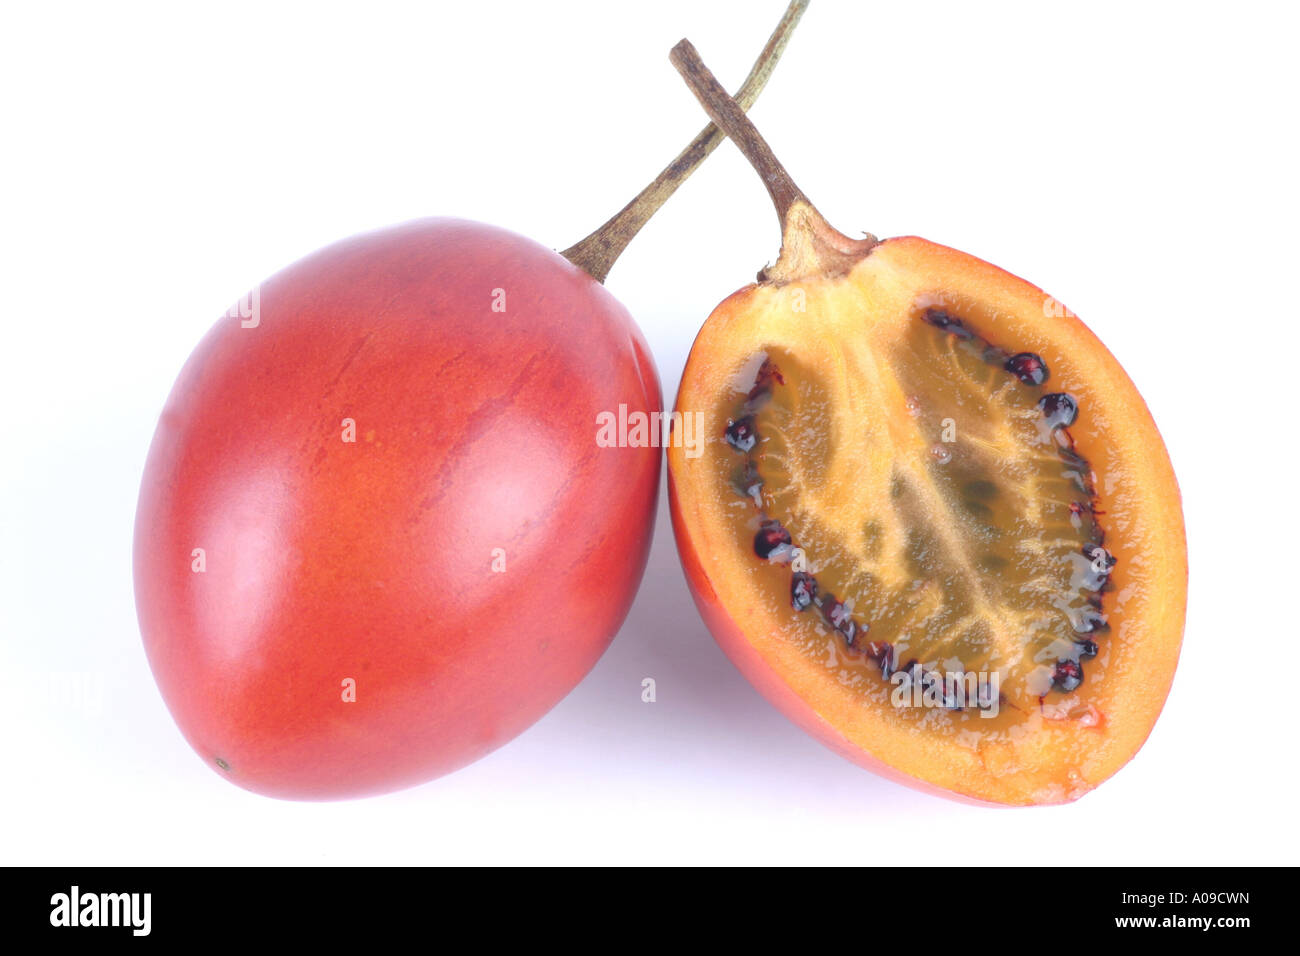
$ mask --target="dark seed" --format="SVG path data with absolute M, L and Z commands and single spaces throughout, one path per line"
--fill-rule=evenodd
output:
M 964 709 L 964 676 L 960 671 L 944 676 L 936 671 L 933 682 L 938 687 L 944 708 L 950 711 L 960 711 Z
M 965 340 L 973 339 L 973 333 L 963 325 L 963 321 L 942 309 L 932 308 L 926 310 L 924 317 L 926 322 L 959 338 Z
M 1012 356 L 1006 360 L 1004 367 L 1007 371 L 1013 374 L 1025 384 L 1033 386 L 1040 386 L 1048 379 L 1048 369 L 1041 357 L 1032 353 L 1023 352 Z
M 919 676 L 920 682 L 923 688 L 929 688 L 933 686 L 935 682 L 935 676 L 933 672 L 925 669 L 923 665 L 918 665 L 916 672 Z
M 1091 503 L 1082 501 L 1074 501 L 1069 504 L 1068 509 L 1071 516 L 1071 522 L 1075 528 L 1081 528 L 1083 524 L 1083 519 L 1084 515 L 1092 516 L 1091 521 L 1094 528 L 1094 537 L 1096 533 L 1096 516 L 1098 513 L 1094 509 Z
M 757 436 L 752 418 L 746 417 L 729 423 L 724 435 L 727 442 L 734 448 L 742 452 L 747 452 L 751 450 L 757 440 Z
M 1076 452 L 1070 449 L 1061 448 L 1058 452 L 1059 456 L 1063 463 L 1072 468 L 1082 475 L 1087 475 L 1091 473 L 1091 467 L 1088 461 Z
M 758 373 L 754 384 L 747 396 L 748 401 L 753 401 L 770 392 L 774 385 L 784 385 L 785 381 L 778 367 L 768 359 L 764 359 Z
M 835 628 L 843 633 L 847 629 L 852 630 L 853 624 L 851 617 L 847 608 L 842 603 L 836 602 L 829 606 L 827 616 L 831 623 Z
M 1075 633 L 1082 635 L 1097 633 L 1108 629 L 1107 619 L 1099 610 L 1089 607 L 1080 612 L 1073 623 Z
M 1064 393 L 1051 393 L 1042 397 L 1038 402 L 1038 406 L 1042 412 L 1047 425 L 1052 428 L 1061 428 L 1073 425 L 1077 417 L 1077 402 L 1071 395 Z
M 947 329 L 954 325 L 960 325 L 961 321 L 942 309 L 936 308 L 930 308 L 925 311 L 924 317 L 925 321 L 934 326 L 941 329 Z
M 848 645 L 853 648 L 858 632 L 858 627 L 845 604 L 832 598 L 823 604 L 822 609 L 827 620 L 836 630 L 844 636 Z M 867 631 L 864 626 L 863 631 Z
M 1099 574 L 1108 574 L 1117 563 L 1117 559 L 1104 548 L 1097 544 L 1091 542 L 1083 546 L 1082 552 L 1091 562 L 1093 570 Z
M 1087 561 L 1080 584 L 1085 591 L 1099 592 L 1108 589 L 1111 571 L 1117 561 L 1096 541 L 1082 545 L 1081 552 Z M 1096 607 L 1100 607 L 1099 603 L 1091 602 Z
M 1090 639 L 1079 641 L 1079 652 L 1081 658 L 1088 659 L 1095 657 L 1098 651 L 1098 646 L 1096 642 Z
M 754 548 L 757 555 L 762 558 L 766 559 L 770 557 L 782 546 L 790 546 L 792 539 L 790 534 L 777 520 L 766 520 L 762 524 L 754 539 Z
M 1098 593 L 1108 589 L 1110 575 L 1106 572 L 1097 572 L 1092 567 L 1088 567 L 1082 577 L 1078 582 L 1078 586 L 1086 591 Z
M 817 593 L 817 582 L 812 575 L 802 572 L 795 572 L 792 578 L 791 595 L 793 608 L 797 611 L 803 611 L 811 605 Z
M 1059 660 L 1056 665 L 1053 677 L 1055 686 L 1062 691 L 1069 692 L 1080 686 L 1083 681 L 1083 672 L 1082 667 L 1077 661 L 1069 660 Z
M 761 489 L 764 483 L 753 460 L 748 458 L 739 480 L 739 487 L 743 494 L 750 498 L 760 510 L 763 506 L 763 502 Z
M 869 643 L 866 648 L 867 655 L 881 668 L 883 678 L 887 679 L 892 675 L 894 662 L 894 646 L 888 642 L 881 641 Z

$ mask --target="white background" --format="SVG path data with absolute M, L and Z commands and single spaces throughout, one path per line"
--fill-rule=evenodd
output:
M 562 249 L 617 209 L 703 125 L 703 114 L 666 60 L 672 43 L 688 34 L 726 85 L 737 86 L 780 14 L 783 2 L 555 2 L 445 5 L 218 5 L 202 13 L 170 5 L 6 5 L 1 23 L 0 402 L 5 440 L 0 445 L 0 862 L 55 864 L 322 862 L 844 862 L 930 865 L 1283 862 L 1296 856 L 1297 489 L 1294 384 L 1297 355 L 1296 12 L 1281 4 L 814 3 L 753 116 L 804 189 L 840 229 L 921 235 L 992 260 L 1042 286 L 1087 320 L 1138 382 L 1164 434 L 1183 488 L 1191 553 L 1191 601 L 1182 661 L 1164 714 L 1142 753 L 1112 780 L 1071 807 L 988 811 L 925 796 L 877 778 L 826 751 L 767 706 L 715 647 L 689 600 L 662 505 L 650 567 L 626 625 L 591 676 L 534 728 L 477 764 L 427 785 L 386 797 L 332 804 L 279 803 L 224 783 L 181 740 L 150 678 L 134 618 L 130 558 L 134 505 L 144 455 L 169 384 L 207 327 L 249 286 L 311 250 L 354 232 L 433 213 L 494 222 Z M 724 144 L 632 246 L 607 282 L 648 334 L 670 402 L 692 337 L 713 306 L 776 254 L 779 234 L 764 191 L 730 144 Z M 656 678 L 658 703 L 641 703 L 640 681 Z

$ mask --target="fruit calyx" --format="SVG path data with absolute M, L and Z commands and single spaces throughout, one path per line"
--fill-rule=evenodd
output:
M 847 274 L 859 261 L 866 257 L 880 241 L 868 233 L 861 239 L 854 239 L 840 232 L 830 225 L 815 207 L 805 199 L 801 198 L 793 202 L 783 217 L 782 247 L 777 261 L 759 272 L 757 281 L 779 285 L 810 276 L 836 277 Z
M 630 202 L 595 231 L 563 251 L 561 255 L 602 283 L 623 251 L 649 220 L 720 143 L 726 135 L 718 125 L 710 124 Z M 741 115 L 756 101 L 780 59 L 792 33 L 807 7 L 809 0 L 792 0 L 733 100 L 723 89 L 722 94 Z
M 732 139 L 761 178 L 773 201 L 782 228 L 782 248 L 776 263 L 759 272 L 758 281 L 780 285 L 809 276 L 833 277 L 846 274 L 880 242 L 869 233 L 859 240 L 845 235 L 830 225 L 794 181 L 737 102 L 728 94 L 705 64 L 689 40 L 683 39 L 671 50 L 670 59 L 717 127 Z

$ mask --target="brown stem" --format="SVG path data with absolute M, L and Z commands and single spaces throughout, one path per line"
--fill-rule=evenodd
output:
M 594 232 L 560 253 L 602 284 L 613 265 L 633 238 L 667 200 L 721 142 L 725 133 L 712 123 L 704 129 L 667 167 L 628 204 Z M 783 16 L 735 97 L 736 109 L 742 113 L 755 102 L 780 58 L 796 25 L 807 7 L 809 0 L 791 0 Z M 731 101 L 724 90 L 722 95 Z
M 729 136 L 759 175 L 772 198 L 783 230 L 791 207 L 798 201 L 811 205 L 753 124 L 704 63 L 689 40 L 683 39 L 671 50 L 670 59 L 715 124 Z
M 846 274 L 878 244 L 878 240 L 868 233 L 861 239 L 851 239 L 830 226 L 798 187 L 739 105 L 730 97 L 703 63 L 693 45 L 685 38 L 671 52 L 670 59 L 716 125 L 733 140 L 761 178 L 773 201 L 782 230 L 782 247 L 777 262 L 759 272 L 758 281 L 781 284 L 809 276 L 831 277 Z

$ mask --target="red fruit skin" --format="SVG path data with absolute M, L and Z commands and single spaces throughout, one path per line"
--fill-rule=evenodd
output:
M 649 350 L 628 312 L 597 282 L 551 250 L 501 229 L 459 220 L 431 218 L 342 241 L 298 262 L 259 287 L 259 324 L 247 329 L 239 316 L 220 319 L 186 363 L 165 406 L 145 466 L 135 528 L 134 567 L 137 608 L 148 659 L 167 705 L 189 743 L 218 772 L 248 790 L 283 798 L 332 799 L 392 791 L 456 770 L 516 736 L 548 711 L 591 669 L 623 621 L 645 567 L 658 491 L 659 448 L 598 447 L 598 413 L 661 410 L 661 392 Z M 356 442 L 344 442 L 344 419 L 355 420 Z M 355 681 L 355 702 L 345 701 L 347 680 Z M 192 570 L 199 547 L 207 570 Z

